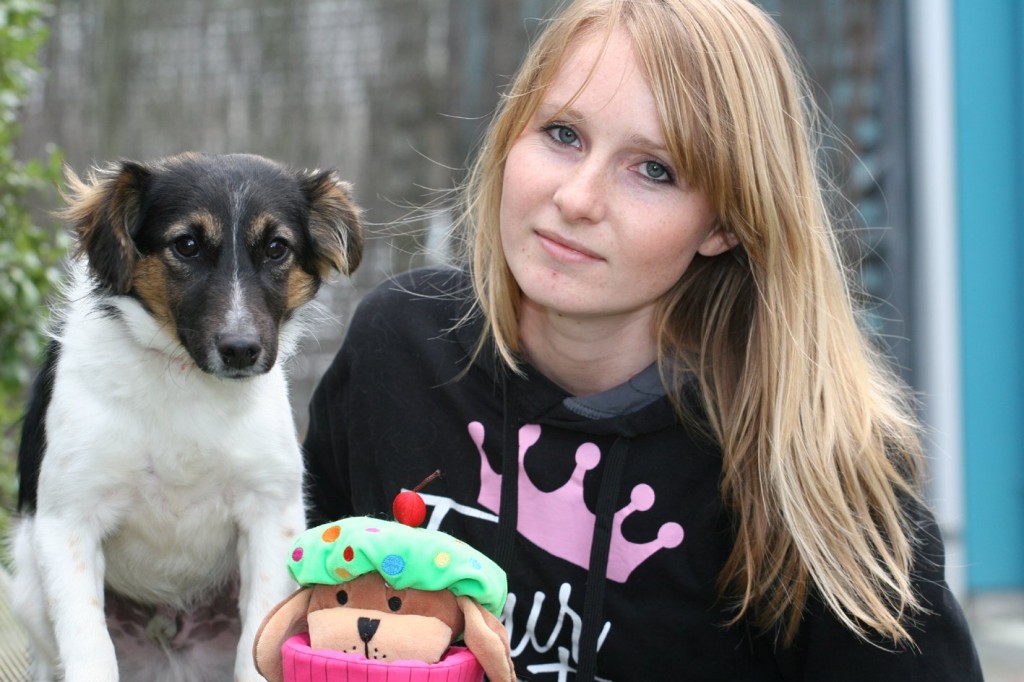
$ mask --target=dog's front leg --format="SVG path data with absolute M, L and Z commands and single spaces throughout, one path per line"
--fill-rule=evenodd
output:
M 242 630 L 236 659 L 235 678 L 240 681 L 262 682 L 264 678 L 256 671 L 253 656 L 253 646 L 259 626 L 273 607 L 294 591 L 296 587 L 287 572 L 287 558 L 292 542 L 304 528 L 304 516 L 300 485 L 295 485 L 295 495 L 287 504 L 275 504 L 265 499 L 250 506 L 250 511 L 240 523 L 239 554 L 240 578 L 239 608 L 242 621 Z
M 118 671 L 114 647 L 108 632 L 105 614 L 103 589 L 105 565 L 100 534 L 88 523 L 65 516 L 40 511 L 35 518 L 33 528 L 41 580 L 66 682 L 117 681 Z

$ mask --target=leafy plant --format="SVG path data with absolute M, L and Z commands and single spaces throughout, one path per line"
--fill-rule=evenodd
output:
M 33 202 L 52 195 L 52 189 L 59 180 L 62 159 L 59 151 L 52 146 L 47 149 L 48 159 L 23 161 L 16 158 L 15 143 L 20 134 L 19 112 L 40 69 L 37 55 L 48 36 L 45 19 L 49 6 L 40 0 L 5 0 L 0 6 L 0 532 L 6 529 L 8 512 L 13 508 L 16 491 L 14 471 L 18 428 L 25 395 L 45 343 L 46 301 L 61 277 L 58 265 L 69 245 L 66 235 L 51 225 L 45 226 L 32 208 Z

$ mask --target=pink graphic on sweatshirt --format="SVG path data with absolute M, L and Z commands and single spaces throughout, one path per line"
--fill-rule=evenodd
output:
M 585 569 L 589 567 L 590 552 L 596 517 L 586 506 L 583 495 L 584 474 L 598 466 L 601 456 L 600 450 L 594 443 L 583 443 L 576 451 L 576 467 L 565 486 L 549 493 L 539 490 L 529 478 L 523 465 L 526 453 L 540 438 L 541 426 L 533 424 L 520 427 L 518 443 L 518 530 L 526 538 L 549 553 Z M 633 512 L 650 510 L 656 498 L 654 490 L 648 484 L 638 484 L 631 490 L 630 502 L 614 514 L 607 578 L 623 584 L 635 569 L 659 550 L 679 546 L 685 534 L 680 524 L 670 522 L 661 526 L 656 538 L 644 543 L 632 543 L 623 536 L 621 530 L 624 519 Z M 478 421 L 467 425 L 470 436 L 477 447 L 481 460 L 481 483 L 478 503 L 493 513 L 498 514 L 502 476 L 492 469 L 483 450 L 484 428 Z

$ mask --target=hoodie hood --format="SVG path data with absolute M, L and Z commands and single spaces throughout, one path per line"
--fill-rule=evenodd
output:
M 526 363 L 521 364 L 519 374 L 504 366 L 489 339 L 474 361 L 475 366 L 488 374 L 496 384 L 505 386 L 509 406 L 521 422 L 531 422 L 596 435 L 615 435 L 631 437 L 658 431 L 676 424 L 678 419 L 671 401 L 666 394 L 656 365 L 652 365 L 625 383 L 598 394 L 585 397 L 573 396 Z M 468 358 L 472 354 L 483 328 L 483 318 L 478 316 L 454 328 L 453 333 Z

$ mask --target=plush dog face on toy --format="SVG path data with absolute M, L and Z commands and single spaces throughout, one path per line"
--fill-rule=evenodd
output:
M 277 606 L 264 620 L 253 649 L 259 672 L 272 682 L 283 679 L 281 646 L 290 636 L 308 631 L 311 648 L 333 650 L 383 662 L 410 660 L 436 664 L 459 638 L 475 656 L 491 681 L 515 680 L 506 631 L 498 619 L 508 592 L 504 572 L 485 556 L 444 533 L 359 516 L 308 530 L 296 542 L 288 569 L 302 588 Z

